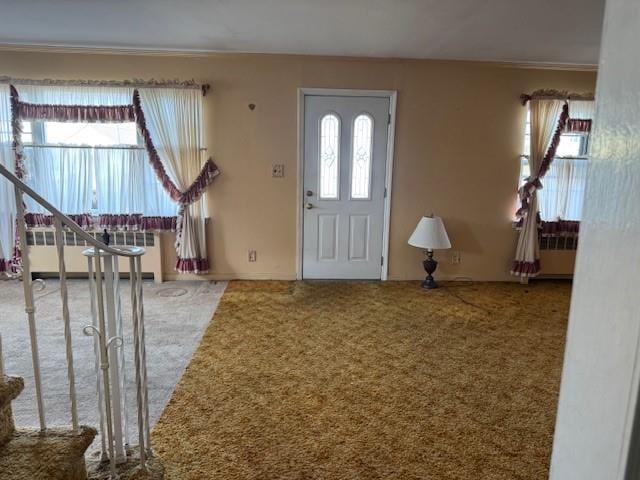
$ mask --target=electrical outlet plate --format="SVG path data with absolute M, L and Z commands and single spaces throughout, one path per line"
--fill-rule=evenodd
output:
M 249 250 L 248 255 L 248 261 L 251 262 L 256 262 L 257 260 L 257 254 L 256 250 Z
M 461 256 L 460 251 L 455 250 L 455 251 L 452 252 L 451 263 L 454 264 L 460 264 L 461 260 Z
M 284 177 L 284 165 L 282 164 L 274 164 L 272 170 L 272 175 L 273 177 L 277 177 L 279 178 Z

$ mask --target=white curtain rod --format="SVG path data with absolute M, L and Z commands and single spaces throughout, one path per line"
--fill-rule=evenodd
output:
M 146 80 L 139 79 L 125 80 L 120 81 L 116 80 L 73 80 L 51 79 L 34 79 L 14 78 L 7 76 L 0 76 L 0 84 L 29 85 L 54 86 L 76 86 L 93 87 L 91 86 L 142 88 L 164 88 L 187 89 L 200 89 L 204 96 L 210 89 L 210 84 L 198 84 L 193 80 L 182 81 L 177 79 L 173 80 L 167 80 L 163 79 L 159 80 L 152 79 Z

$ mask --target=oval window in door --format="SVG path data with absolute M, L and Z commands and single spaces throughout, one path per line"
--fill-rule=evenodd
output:
M 361 114 L 355 118 L 353 126 L 352 153 L 351 176 L 351 199 L 370 199 L 371 170 L 372 156 L 372 142 L 373 120 L 368 114 Z
M 340 120 L 336 114 L 330 113 L 321 118 L 320 127 L 319 178 L 319 197 L 323 199 L 338 199 L 339 195 L 339 184 Z

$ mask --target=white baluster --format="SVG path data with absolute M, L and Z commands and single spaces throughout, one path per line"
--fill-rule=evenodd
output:
M 24 216 L 24 207 L 21 190 L 14 185 L 15 200 L 17 211 L 17 227 L 20 243 L 22 266 L 22 279 L 25 302 L 25 312 L 27 313 L 31 347 L 32 361 L 34 373 L 34 380 L 40 427 L 41 432 L 46 430 L 46 424 L 44 403 L 42 389 L 42 384 L 37 336 L 37 332 L 35 320 L 35 309 L 33 296 L 32 283 L 28 250 L 26 239 L 26 230 Z
M 69 393 L 71 405 L 71 418 L 73 431 L 77 433 L 78 429 L 77 399 L 76 395 L 74 365 L 70 321 L 70 317 L 68 303 L 68 297 L 66 277 L 66 270 L 64 258 L 64 246 L 62 224 L 58 218 L 54 219 L 55 238 L 58 256 L 60 291 L 62 303 L 62 312 L 64 327 L 64 334 L 66 351 L 67 367 L 67 371 L 69 386 Z
M 140 465 L 143 471 L 146 469 L 146 459 L 145 434 L 142 383 L 141 363 L 140 338 L 137 299 L 138 299 L 137 290 L 137 286 L 136 263 L 133 257 L 129 259 L 130 267 L 130 277 L 131 299 L 134 348 L 134 360 L 135 368 L 136 388 L 137 410 L 138 436 L 140 455 Z
M 97 407 L 99 415 L 101 443 L 101 460 L 103 461 L 108 458 L 106 446 L 105 416 L 103 409 L 103 402 L 100 369 L 100 341 L 97 335 L 93 334 L 94 344 L 94 369 L 96 377 L 96 381 Z M 99 327 L 96 306 L 96 286 L 93 265 L 93 261 L 91 256 L 87 256 L 88 270 L 92 324 L 94 330 L 99 332 Z
M 113 412 L 113 427 L 116 457 L 116 461 L 119 463 L 126 461 L 123 438 L 122 405 L 122 400 L 120 379 L 119 375 L 120 371 L 119 350 L 120 348 L 117 343 L 113 343 L 109 349 L 109 360 L 111 384 L 111 401 Z M 115 295 L 113 262 L 114 258 L 111 254 L 103 253 L 105 287 L 106 303 L 107 325 L 107 337 L 109 340 L 119 336 L 115 307 Z
M 151 457 L 150 423 L 149 416 L 148 389 L 146 359 L 146 348 L 143 299 L 142 269 L 141 260 L 141 256 L 135 257 L 136 267 L 137 291 L 138 318 L 140 326 L 141 360 L 143 394 L 144 404 L 143 402 L 145 421 L 145 431 L 147 454 Z
M 107 438 L 111 477 L 116 478 L 116 462 L 114 448 L 111 397 L 109 379 L 109 361 L 108 340 L 105 338 L 107 333 L 105 318 L 103 291 L 102 271 L 101 266 L 100 250 L 95 247 L 94 259 L 95 263 L 97 302 L 97 307 L 99 323 L 100 359 L 100 367 L 102 371 L 104 393 L 105 415 L 107 430 Z
M 120 278 L 118 257 L 114 257 L 113 261 L 114 279 L 114 293 L 115 303 L 116 321 L 118 336 L 123 339 L 123 345 L 118 349 L 119 357 L 119 366 L 120 370 L 119 374 L 122 398 L 123 426 L 125 453 L 129 450 L 129 434 L 128 430 L 129 422 L 129 418 L 127 404 L 127 391 L 125 355 L 124 346 L 124 336 L 122 310 L 120 291 Z

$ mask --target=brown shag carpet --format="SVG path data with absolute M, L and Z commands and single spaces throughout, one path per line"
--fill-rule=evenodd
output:
M 527 286 L 503 283 L 449 284 L 438 290 L 422 291 L 416 282 L 359 283 L 299 282 L 234 282 L 229 285 L 212 322 L 153 433 L 154 446 L 163 459 L 169 479 L 271 480 L 388 479 L 541 480 L 547 478 L 571 287 L 567 282 L 540 282 Z

